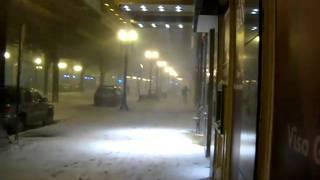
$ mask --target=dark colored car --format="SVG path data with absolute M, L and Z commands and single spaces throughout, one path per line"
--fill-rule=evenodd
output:
M 114 86 L 100 86 L 96 91 L 94 97 L 94 105 L 98 106 L 103 105 L 116 106 L 120 104 L 121 98 L 121 90 L 118 88 Z
M 43 97 L 37 90 L 29 88 L 20 88 L 20 102 L 19 110 L 17 110 L 17 91 L 16 87 L 12 87 L 8 86 L 9 87 L 0 87 L 0 123 L 4 125 L 4 126 L 10 133 L 24 130 L 26 126 L 45 125 L 53 122 L 54 110 L 54 106 L 51 104 L 49 104 L 47 98 Z

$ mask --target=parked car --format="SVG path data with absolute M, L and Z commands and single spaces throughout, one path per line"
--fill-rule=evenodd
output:
M 43 97 L 37 90 L 30 88 L 20 88 L 20 105 L 17 111 L 17 91 L 16 87 L 6 86 L 8 87 L 0 87 L 0 121 L 8 131 L 10 134 L 17 131 L 19 132 L 23 130 L 29 126 L 41 125 L 45 125 L 53 122 L 54 112 L 54 106 L 48 102 L 47 98 Z
M 116 106 L 120 104 L 121 98 L 121 90 L 118 88 L 114 86 L 99 86 L 96 91 L 94 97 L 94 105 L 99 106 L 103 105 Z

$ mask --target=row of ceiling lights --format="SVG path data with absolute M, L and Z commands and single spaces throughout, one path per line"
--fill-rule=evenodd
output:
M 160 5 L 159 4 L 158 9 L 160 12 L 165 12 L 166 10 L 164 6 Z M 148 11 L 148 9 L 145 5 L 141 5 L 140 7 L 141 11 L 146 12 Z M 175 11 L 177 12 L 181 12 L 183 11 L 181 5 L 180 7 L 179 5 L 175 7 Z M 131 10 L 130 6 L 126 5 L 124 5 L 123 8 L 124 10 L 130 12 L 128 11 L 132 11 Z
M 127 21 L 123 21 L 125 20 L 121 17 L 120 16 L 118 13 L 113 14 L 117 17 L 119 17 L 119 20 L 123 22 L 121 23 L 127 24 Z M 111 5 L 107 3 L 103 4 L 107 7 L 109 7 L 109 11 L 113 12 L 116 10 L 114 9 L 110 6 Z M 136 22 L 132 19 L 129 21 L 132 23 Z
M 153 28 L 158 28 L 156 27 L 160 26 L 155 23 L 151 23 L 150 26 Z M 185 28 L 184 27 L 183 24 L 178 24 L 177 27 L 181 29 Z M 171 25 L 169 24 L 165 24 L 165 28 L 170 29 L 171 27 Z M 141 23 L 140 23 L 137 25 L 141 28 L 144 28 L 144 25 Z
M 119 17 L 119 20 L 123 22 L 121 23 L 127 24 L 127 21 L 123 21 L 125 20 L 117 13 L 113 14 L 118 17 Z M 107 7 L 109 7 L 109 11 L 113 12 L 116 10 L 112 8 L 111 8 L 110 4 L 107 3 L 103 4 Z M 122 7 L 124 8 L 124 9 L 128 11 L 131 11 L 130 7 L 127 5 L 126 5 Z M 182 10 L 181 6 L 176 6 L 176 8 L 177 12 L 181 12 Z M 147 10 L 146 6 L 142 5 L 139 7 L 143 10 L 147 11 Z M 154 23 L 151 23 L 151 27 L 155 28 L 159 26 L 158 25 Z M 185 28 L 184 27 L 183 24 L 178 24 L 177 27 L 181 29 Z M 144 25 L 142 23 L 138 23 L 138 25 L 140 28 L 144 28 Z M 169 29 L 170 28 L 172 27 L 168 24 L 165 24 L 165 28 Z M 159 8 L 159 11 L 160 9 L 164 11 L 164 7 L 161 5 L 157 7 Z M 134 23 L 136 22 L 132 19 L 131 18 L 130 23 Z

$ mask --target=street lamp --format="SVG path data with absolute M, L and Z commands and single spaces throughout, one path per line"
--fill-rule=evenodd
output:
M 145 58 L 148 60 L 150 60 L 150 64 L 149 79 L 150 79 L 149 88 L 148 95 L 151 96 L 152 92 L 152 76 L 153 60 L 155 60 L 159 58 L 159 56 L 160 56 L 158 51 L 151 50 L 147 50 L 145 53 Z
M 76 72 L 81 72 L 83 69 L 84 68 L 80 65 L 75 65 L 74 67 L 73 65 L 73 70 Z
M 37 65 L 41 65 L 42 63 L 42 59 L 38 57 L 39 58 L 35 58 L 34 63 Z
M 66 69 L 68 67 L 67 63 L 63 62 L 59 62 L 58 64 L 58 68 L 61 69 Z
M 5 59 L 10 59 L 11 55 L 9 52 L 5 52 L 4 55 Z
M 128 66 L 128 44 L 130 44 L 133 42 L 138 40 L 138 33 L 134 30 L 132 30 L 122 29 L 118 31 L 118 38 L 125 46 L 124 66 L 124 71 L 123 75 L 124 79 L 123 86 L 123 90 L 122 99 L 121 103 L 120 110 L 124 110 L 128 111 L 127 98 L 127 84 Z
M 157 61 L 157 66 L 160 68 L 165 68 L 167 66 L 167 62 L 165 61 Z

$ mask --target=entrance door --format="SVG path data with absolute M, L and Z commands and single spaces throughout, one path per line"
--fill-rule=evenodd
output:
M 233 132 L 232 149 L 231 172 L 232 179 L 240 179 L 249 180 L 254 179 L 256 151 L 256 143 L 258 112 L 258 96 L 259 58 L 259 46 L 260 42 L 259 35 L 259 0 L 237 0 L 236 11 L 236 59 L 234 73 L 233 96 Z

